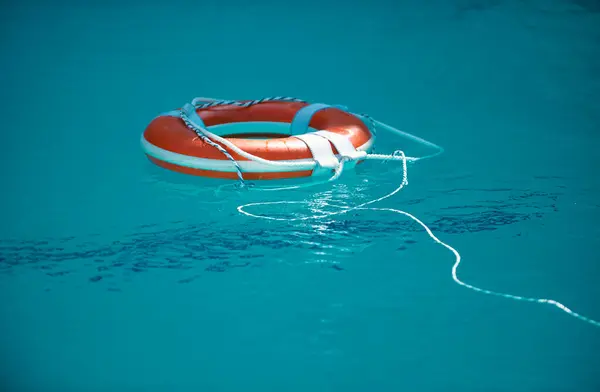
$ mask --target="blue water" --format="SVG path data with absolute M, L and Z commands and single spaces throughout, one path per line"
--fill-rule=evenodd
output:
M 118 4 L 2 6 L 0 79 L 2 103 L 2 197 L 0 205 L 0 383 L 5 391 L 433 391 L 600 391 L 600 330 L 551 306 L 479 294 L 456 284 L 451 277 L 454 254 L 433 242 L 411 219 L 385 211 L 365 211 L 300 222 L 270 222 L 241 215 L 235 208 L 244 203 L 280 200 L 310 201 L 308 205 L 252 207 L 253 214 L 298 217 L 362 203 L 390 192 L 401 182 L 401 164 L 369 162 L 335 183 L 302 190 L 273 193 L 217 191 L 222 183 L 171 174 L 151 165 L 140 152 L 139 137 L 153 116 L 201 96 L 248 100 L 277 94 L 346 106 L 444 146 L 444 155 L 408 166 L 409 186 L 376 206 L 410 211 L 463 255 L 458 277 L 478 287 L 532 297 L 552 298 L 593 319 L 600 320 L 600 266 L 598 261 L 600 168 L 600 4 L 596 1 L 439 0 L 427 2 L 299 3 L 285 5 L 274 2 L 141 5 Z M 421 154 L 401 139 L 381 135 L 376 151 Z

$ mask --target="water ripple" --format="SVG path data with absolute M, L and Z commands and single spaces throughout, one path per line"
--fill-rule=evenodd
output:
M 189 283 L 202 274 L 262 267 L 287 255 L 294 255 L 294 260 L 325 263 L 335 270 L 343 270 L 343 261 L 354 257 L 379 241 L 390 241 L 390 234 L 421 231 L 419 227 L 410 221 L 399 220 L 394 216 L 386 217 L 376 213 L 359 211 L 330 218 L 291 224 L 281 223 L 264 226 L 264 222 L 243 219 L 235 224 L 222 222 L 204 222 L 200 225 L 178 221 L 162 228 L 157 225 L 146 225 L 137 232 L 117 240 L 102 242 L 95 236 L 81 237 L 51 238 L 33 241 L 0 239 L 0 272 L 11 274 L 23 268 L 37 269 L 52 279 L 84 271 L 89 282 L 94 283 L 117 278 L 125 273 L 158 270 L 180 271 L 176 279 L 181 283 Z M 485 189 L 453 188 L 430 192 L 430 196 L 399 202 L 415 209 L 429 204 L 439 205 L 424 212 L 427 221 L 434 232 L 452 234 L 470 233 L 495 230 L 529 220 L 542 218 L 545 214 L 557 211 L 557 201 L 561 194 L 559 190 L 548 192 L 493 188 Z M 328 210 L 351 201 L 346 195 L 340 200 L 334 192 L 317 195 L 320 201 L 311 206 L 311 213 Z M 396 251 L 405 251 L 416 241 L 408 236 L 395 247 Z M 492 198 L 482 198 L 482 194 L 493 194 Z M 457 196 L 462 204 L 452 203 Z

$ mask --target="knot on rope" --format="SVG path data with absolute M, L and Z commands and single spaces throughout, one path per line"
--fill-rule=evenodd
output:
M 392 153 L 392 157 L 394 157 L 396 159 L 404 159 L 405 157 L 405 153 L 401 150 L 396 150 Z

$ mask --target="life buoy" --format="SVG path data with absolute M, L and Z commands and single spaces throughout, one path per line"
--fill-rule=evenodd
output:
M 208 143 L 183 121 L 180 109 L 160 115 L 151 121 L 143 133 L 141 140 L 143 151 L 153 163 L 168 170 L 191 175 L 235 180 L 239 168 L 243 174 L 244 179 L 255 180 L 284 179 L 329 175 L 342 158 L 350 156 L 350 166 L 359 163 L 372 149 L 374 142 L 374 134 L 362 118 L 339 107 L 320 104 L 311 104 L 296 100 L 291 102 L 273 100 L 245 106 L 223 104 L 206 107 L 192 107 L 191 115 L 196 117 L 208 131 L 223 138 L 239 149 L 256 157 L 279 163 L 272 165 L 245 157 L 220 142 Z M 223 149 L 231 156 L 225 156 Z

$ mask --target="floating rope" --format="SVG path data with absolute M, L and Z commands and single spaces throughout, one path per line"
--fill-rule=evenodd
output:
M 413 215 L 405 211 L 389 208 L 366 207 L 390 197 L 401 191 L 408 183 L 408 162 L 413 162 L 434 157 L 442 153 L 443 149 L 435 144 L 377 121 L 366 115 L 356 115 L 368 120 L 373 130 L 380 128 L 412 140 L 425 146 L 437 149 L 435 153 L 420 157 L 407 157 L 403 151 L 395 151 L 392 155 L 374 154 L 369 154 L 361 159 L 388 161 L 402 161 L 402 180 L 399 186 L 391 192 L 376 199 L 362 203 L 353 207 L 344 207 L 337 211 L 302 217 L 285 218 L 254 214 L 245 210 L 249 207 L 288 204 L 309 204 L 305 201 L 281 201 L 250 203 L 236 207 L 239 212 L 247 216 L 265 220 L 292 222 L 323 218 L 359 210 L 386 211 L 397 213 L 408 217 L 421 226 L 433 241 L 451 251 L 456 256 L 451 272 L 453 281 L 459 285 L 479 293 L 501 297 L 518 301 L 552 305 L 571 316 L 588 323 L 596 327 L 600 327 L 600 322 L 587 317 L 575 312 L 560 302 L 551 299 L 527 297 L 484 289 L 467 283 L 459 279 L 457 270 L 461 262 L 461 256 L 456 249 L 437 238 L 426 224 Z M 246 188 L 241 170 L 234 158 L 221 146 L 217 144 L 215 140 L 248 159 L 263 163 L 274 165 L 281 165 L 283 161 L 269 161 L 245 152 L 225 139 L 211 133 L 204 127 L 199 126 L 189 119 L 190 106 L 181 110 L 181 116 L 187 126 L 193 130 L 205 141 L 216 148 L 233 161 L 236 167 L 242 186 Z M 208 98 L 197 98 L 192 101 L 191 109 L 197 108 L 201 109 L 218 106 L 231 105 L 242 107 L 247 107 L 266 102 L 280 101 L 291 102 L 306 102 L 296 98 L 286 97 L 272 97 L 247 102 L 220 100 L 216 100 Z M 331 178 L 325 181 L 311 183 L 313 184 L 334 181 L 342 174 L 344 163 L 351 159 L 347 157 L 342 157 Z M 300 188 L 304 186 L 295 186 L 293 187 L 271 188 L 255 188 L 261 190 L 279 190 Z M 288 165 L 290 161 L 282 164 Z

